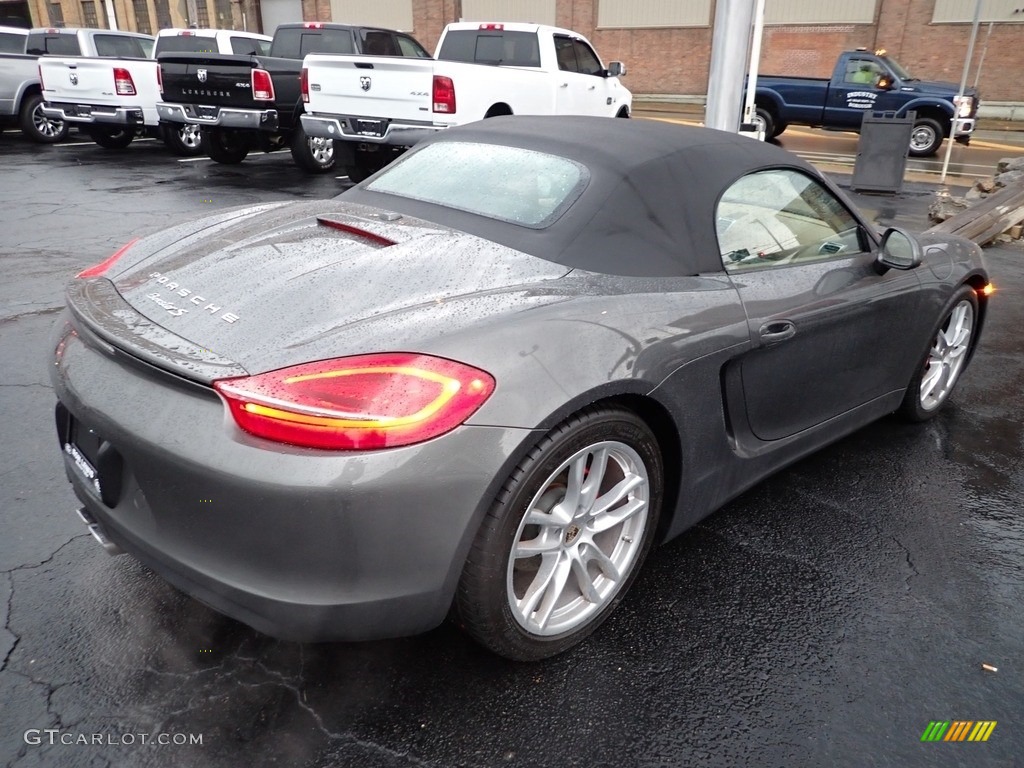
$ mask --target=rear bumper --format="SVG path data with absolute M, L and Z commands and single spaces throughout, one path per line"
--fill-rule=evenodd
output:
M 140 126 L 145 125 L 145 112 L 142 107 L 113 107 L 54 102 L 45 102 L 42 111 L 47 118 L 78 124 L 95 124 L 129 126 Z
M 212 108 L 204 108 L 199 105 L 163 102 L 157 102 L 157 111 L 161 121 L 183 124 L 188 123 L 197 124 L 205 126 L 255 130 L 275 132 L 279 129 L 279 118 L 277 110 L 244 109 L 220 107 L 214 107 L 212 113 L 206 113 Z
M 472 538 L 518 446 L 530 437 L 529 430 L 465 426 L 424 444 L 382 451 L 336 453 L 304 450 L 269 444 L 241 433 L 225 415 L 224 406 L 213 391 L 138 363 L 91 337 L 89 330 L 61 324 L 55 344 L 57 353 L 52 375 L 59 401 L 57 422 L 66 472 L 87 515 L 115 548 L 129 552 L 180 589 L 217 610 L 271 636 L 298 641 L 362 640 L 408 635 L 432 629 L 446 617 Z M 70 429 L 73 422 L 76 436 L 92 432 L 100 438 L 94 482 L 84 469 Z
M 446 127 L 427 123 L 404 123 L 375 118 L 366 118 L 354 116 L 326 116 L 304 114 L 300 117 L 303 129 L 307 136 L 364 143 L 400 146 L 411 146 L 433 135 Z M 359 130 L 366 125 L 373 125 L 375 130 Z

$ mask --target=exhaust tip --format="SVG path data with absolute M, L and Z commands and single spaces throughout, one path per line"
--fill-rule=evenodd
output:
M 94 538 L 110 556 L 115 556 L 125 554 L 123 550 L 109 538 L 103 528 L 88 512 L 84 507 L 77 509 L 78 515 L 86 525 L 90 533 Z

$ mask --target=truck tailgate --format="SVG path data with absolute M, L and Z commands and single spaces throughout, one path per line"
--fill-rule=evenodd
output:
M 162 53 L 157 58 L 162 71 L 163 85 L 162 100 L 168 102 L 250 108 L 255 104 L 251 90 L 251 71 L 255 68 L 261 68 L 256 56 L 195 53 Z
M 384 116 L 396 121 L 428 121 L 432 119 L 432 88 L 434 60 L 418 58 L 321 55 L 307 55 L 303 65 L 308 70 L 309 102 L 305 110 L 311 114 L 332 115 L 356 115 L 370 117 Z
M 68 103 L 99 106 L 109 106 L 121 104 L 132 97 L 116 94 L 114 69 L 118 67 L 129 70 L 137 93 L 141 92 L 142 86 L 152 85 L 148 90 L 156 90 L 156 68 L 154 62 L 142 60 L 124 60 L 108 58 L 56 58 L 44 56 L 38 59 L 44 87 L 43 97 L 47 102 Z

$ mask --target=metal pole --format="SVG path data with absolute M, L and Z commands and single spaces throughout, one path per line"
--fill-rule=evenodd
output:
M 108 27 L 111 30 L 118 30 L 117 22 L 114 8 L 112 0 L 105 0 L 105 4 Z
M 940 179 L 940 183 L 945 183 L 953 145 L 958 120 L 959 104 L 963 97 L 979 26 L 983 0 L 976 0 L 976 4 L 967 54 L 965 60 L 963 72 L 957 96 L 954 102 L 954 114 L 951 121 L 950 136 L 948 140 Z
M 717 0 L 709 73 L 705 126 L 734 133 L 738 132 L 742 105 L 743 82 L 750 49 L 751 28 L 755 0 Z
M 980 55 L 974 83 L 973 87 L 977 90 L 980 79 L 980 75 L 982 70 L 982 66 L 986 55 L 988 46 L 990 41 L 991 33 L 993 29 L 994 22 L 989 21 L 985 42 Z
M 755 113 L 755 93 L 759 68 L 759 63 L 763 31 L 763 24 L 765 0 L 756 0 L 753 27 L 753 37 L 751 46 L 749 70 L 747 80 L 746 96 L 742 122 L 748 125 L 752 123 Z M 764 139 L 762 134 L 757 138 Z

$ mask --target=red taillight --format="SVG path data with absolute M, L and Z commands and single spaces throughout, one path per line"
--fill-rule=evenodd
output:
M 504 29 L 504 24 L 500 23 L 484 23 L 479 25 L 479 30 L 489 30 L 500 31 Z
M 443 76 L 435 75 L 433 78 L 433 112 L 439 113 L 452 114 L 456 113 L 456 98 L 454 84 L 451 78 Z
M 488 398 L 496 386 L 493 378 L 484 371 L 450 360 L 412 353 L 388 353 L 357 356 L 310 363 L 249 377 L 214 381 L 214 387 L 223 396 L 238 426 L 248 433 L 277 442 L 329 450 L 371 450 L 409 445 L 437 437 L 464 423 Z
M 300 86 L 302 102 L 309 103 L 309 92 L 308 73 L 308 69 L 304 67 L 301 72 Z
M 136 89 L 130 72 L 126 68 L 115 67 L 113 71 L 114 72 L 115 90 L 117 95 L 128 96 L 136 96 Z
M 309 29 L 323 29 L 325 24 L 318 22 L 305 22 L 303 25 L 304 28 Z
M 269 73 L 265 70 L 259 69 L 253 69 L 251 72 L 251 88 L 252 96 L 255 100 L 264 101 L 273 101 L 275 97 L 273 83 Z
M 191 31 L 179 31 L 178 34 L 180 36 L 194 36 L 195 33 Z
M 101 262 L 78 273 L 75 278 L 87 278 L 100 276 L 106 273 L 139 239 L 135 238 L 124 245 L 108 258 Z

